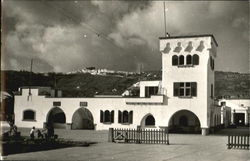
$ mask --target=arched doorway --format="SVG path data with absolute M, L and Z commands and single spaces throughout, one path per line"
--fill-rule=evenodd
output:
M 168 127 L 169 127 L 169 131 L 173 133 L 201 133 L 200 122 L 198 118 L 193 112 L 186 110 L 181 110 L 175 113 L 174 113 L 170 119 Z
M 147 127 L 155 127 L 155 119 L 152 114 L 148 114 L 146 115 L 145 115 L 141 121 L 141 126 L 142 128 Z
M 47 115 L 47 123 L 51 125 L 55 128 L 65 128 L 66 118 L 65 114 L 62 109 L 58 107 L 55 107 L 51 109 Z
M 84 108 L 80 108 L 74 112 L 72 119 L 72 129 L 94 129 L 94 124 L 93 117 L 91 113 L 88 109 Z

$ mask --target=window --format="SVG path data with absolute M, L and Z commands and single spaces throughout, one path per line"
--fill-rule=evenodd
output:
M 210 56 L 210 66 L 213 71 L 214 69 L 214 58 L 213 60 L 212 56 Z
M 80 102 L 80 106 L 87 106 L 87 102 Z
M 221 106 L 226 106 L 226 102 L 221 102 Z
M 184 65 L 184 56 L 182 55 L 180 56 L 179 57 L 179 65 Z
M 186 89 L 185 87 L 186 93 L 185 92 L 186 96 L 191 96 L 191 83 L 189 82 L 186 83 Z
M 121 112 L 119 109 L 118 114 L 118 123 L 126 123 L 130 124 L 128 123 L 132 124 L 133 120 L 133 111 L 127 112 L 129 111 L 125 111 Z
M 155 120 L 153 116 L 151 115 L 147 116 L 147 118 L 145 120 L 145 124 L 146 126 L 150 126 L 155 125 Z
M 179 94 L 179 96 L 184 96 L 185 94 L 185 83 L 180 83 Z
M 193 65 L 199 65 L 199 57 L 196 53 L 194 56 L 193 54 Z
M 23 113 L 23 120 L 28 121 L 35 121 L 35 112 L 32 110 L 25 110 Z
M 157 95 L 158 93 L 158 87 L 156 86 L 152 86 L 150 87 L 146 86 L 145 89 L 145 97 L 150 97 L 152 95 Z
M 176 55 L 175 54 L 172 58 L 172 64 L 173 66 L 177 66 L 178 64 L 178 56 Z
M 61 102 L 53 102 L 53 106 L 61 106 Z
M 185 57 L 182 55 L 181 55 L 178 57 L 177 55 L 173 55 L 172 58 L 172 65 L 175 66 L 186 66 L 199 65 L 199 56 L 196 54 L 192 55 L 194 56 L 190 55 L 187 55 L 186 58 L 186 65 L 185 62 Z
M 214 94 L 213 93 L 213 84 L 211 84 L 211 97 L 212 99 Z
M 182 97 L 186 97 L 197 96 L 197 83 L 195 82 L 175 82 L 173 86 L 174 86 L 173 93 L 174 91 L 173 96 Z
M 103 112 L 101 109 L 100 114 L 100 122 L 103 123 L 114 123 L 114 111 L 112 110 L 111 112 L 107 110 Z
M 187 55 L 186 60 L 186 64 L 188 65 L 192 65 L 192 56 L 191 55 Z

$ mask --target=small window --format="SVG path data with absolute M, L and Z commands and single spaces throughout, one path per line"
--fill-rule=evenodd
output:
M 210 56 L 210 66 L 213 71 L 214 69 L 214 58 L 213 60 L 212 56 Z
M 184 56 L 182 55 L 180 56 L 179 57 L 179 65 L 184 65 Z
M 187 55 L 186 60 L 186 64 L 188 65 L 192 65 L 192 56 L 191 55 Z
M 35 112 L 32 110 L 27 110 L 23 112 L 23 120 L 28 121 L 34 121 L 35 119 Z
M 178 64 L 178 57 L 179 56 L 176 55 L 172 56 L 172 64 L 173 66 L 177 66 Z
M 61 102 L 53 102 L 53 106 L 61 106 Z
M 226 102 L 221 102 L 221 106 L 226 106 Z
M 87 102 L 80 102 L 80 106 L 87 106 Z
M 193 65 L 199 65 L 199 57 L 196 53 L 194 56 L 193 54 Z

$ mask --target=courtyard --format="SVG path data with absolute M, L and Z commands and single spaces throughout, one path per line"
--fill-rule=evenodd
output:
M 250 155 L 249 150 L 231 149 L 227 149 L 227 133 L 237 133 L 244 134 L 249 133 L 249 128 L 238 128 L 236 129 L 224 129 L 214 134 L 203 136 L 195 134 L 169 134 L 170 145 L 144 144 L 134 144 L 112 143 L 108 143 L 108 131 L 77 130 L 72 130 L 56 129 L 55 132 L 61 138 L 77 141 L 87 141 L 91 143 L 89 147 L 70 147 L 50 150 L 24 153 L 12 154 L 4 157 L 3 159 L 10 160 L 81 160 L 94 161 L 101 160 L 99 161 L 108 160 L 121 160 L 128 161 L 126 160 L 164 161 L 183 161 L 181 160 L 190 161 L 223 161 L 221 160 L 230 161 L 249 161 Z M 29 129 L 19 129 L 24 137 L 29 135 Z

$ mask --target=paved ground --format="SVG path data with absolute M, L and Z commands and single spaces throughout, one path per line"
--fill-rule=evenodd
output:
M 227 137 L 223 134 L 233 131 L 231 130 L 226 130 L 219 132 L 219 135 L 212 135 L 206 136 L 187 134 L 170 134 L 170 145 L 135 144 L 128 144 L 108 143 L 108 131 L 97 131 L 75 130 L 70 131 L 66 130 L 56 130 L 56 133 L 60 136 L 68 139 L 96 142 L 96 144 L 92 144 L 88 147 L 74 147 L 37 152 L 9 155 L 4 159 L 13 160 L 76 160 L 101 161 L 110 160 L 139 161 L 143 160 L 148 161 L 219 161 L 250 161 L 250 151 L 246 150 L 240 150 L 234 149 L 228 150 L 226 146 L 227 142 Z M 22 129 L 22 135 L 28 135 L 28 129 Z M 247 131 L 246 129 L 241 131 Z

